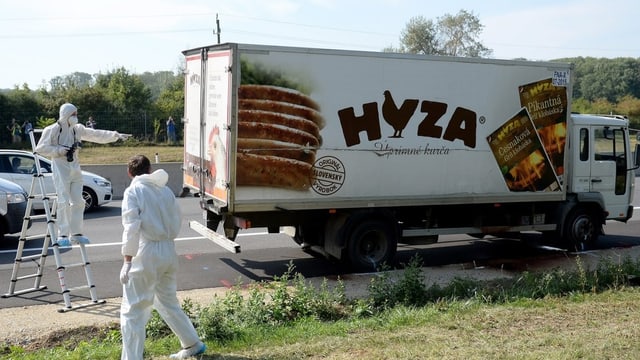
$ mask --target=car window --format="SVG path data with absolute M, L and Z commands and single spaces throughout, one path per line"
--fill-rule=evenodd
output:
M 23 155 L 14 155 L 9 157 L 12 165 L 12 172 L 19 174 L 32 174 L 35 170 L 35 162 L 33 158 L 29 156 Z
M 52 172 L 50 163 L 48 163 L 42 160 L 40 160 L 40 166 L 42 171 L 45 172 L 51 173 Z
M 13 172 L 13 169 L 11 164 L 11 160 L 10 160 L 8 155 L 6 155 L 2 154 L 1 156 L 0 154 L 0 172 L 5 173 L 9 173 Z

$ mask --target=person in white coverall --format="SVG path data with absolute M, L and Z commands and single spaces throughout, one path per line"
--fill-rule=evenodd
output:
M 89 239 L 82 234 L 84 208 L 85 204 L 82 195 L 83 181 L 78 156 L 81 141 L 86 141 L 98 143 L 108 143 L 129 138 L 129 134 L 121 134 L 116 131 L 90 129 L 78 123 L 77 108 L 68 102 L 60 106 L 58 122 L 44 128 L 42 135 L 36 147 L 35 151 L 40 154 L 51 158 L 54 185 L 57 195 L 57 218 L 58 234 L 57 243 L 61 246 L 68 246 L 72 243 L 89 243 Z
M 123 348 L 121 360 L 143 359 L 146 326 L 153 306 L 180 340 L 183 349 L 169 357 L 173 359 L 183 359 L 204 353 L 206 346 L 199 338 L 193 324 L 181 308 L 177 295 L 177 284 L 176 277 L 178 262 L 174 241 L 181 227 L 182 220 L 179 205 L 171 189 L 167 186 L 168 174 L 162 168 L 151 173 L 150 160 L 143 155 L 136 155 L 129 160 L 128 173 L 132 180 L 124 193 L 122 204 L 122 223 L 124 228 L 121 251 L 124 258 L 124 263 L 120 273 L 120 280 L 123 285 L 123 295 L 120 318 Z

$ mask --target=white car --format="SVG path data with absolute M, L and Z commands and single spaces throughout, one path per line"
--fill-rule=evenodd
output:
M 0 178 L 0 241 L 4 240 L 4 235 L 14 233 L 20 232 L 22 228 L 27 206 L 27 195 L 23 188 L 12 182 Z M 29 222 L 27 227 L 31 227 L 31 222 Z
M 4 149 L 0 149 L 0 178 L 9 180 L 22 186 L 27 193 L 30 191 L 36 170 L 34 154 L 28 151 Z M 83 197 L 85 201 L 85 211 L 92 209 L 110 202 L 113 196 L 111 182 L 102 176 L 86 171 L 82 171 L 83 181 Z M 44 175 L 44 183 L 47 194 L 55 193 L 52 176 L 51 161 L 39 155 L 41 171 Z M 44 209 L 44 204 L 41 201 L 32 203 L 35 210 L 40 210 Z M 40 194 L 40 187 L 37 181 L 35 189 L 36 194 Z

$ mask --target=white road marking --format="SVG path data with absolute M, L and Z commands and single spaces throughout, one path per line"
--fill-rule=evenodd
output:
M 94 248 L 116 246 L 121 246 L 123 242 L 110 242 L 112 243 L 89 244 L 85 245 L 86 248 Z M 196 236 L 192 237 L 183 237 L 174 239 L 176 242 L 196 240 L 202 240 L 207 238 L 200 236 Z M 240 233 L 236 236 L 241 237 L 260 235 L 267 235 L 269 232 L 264 231 L 262 232 Z M 22 252 L 38 252 L 43 250 L 40 246 L 35 248 L 24 248 Z M 0 251 L 0 254 L 10 253 L 14 253 L 18 250 L 16 249 L 12 250 L 4 250 Z M 73 245 L 72 248 L 76 248 L 79 245 Z

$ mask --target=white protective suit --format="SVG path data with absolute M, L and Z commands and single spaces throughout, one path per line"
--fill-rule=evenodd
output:
M 177 286 L 176 275 L 178 263 L 178 257 L 175 250 L 174 240 L 179 232 L 182 222 L 180 209 L 176 199 L 170 188 L 166 186 L 168 175 L 164 170 L 160 169 L 150 174 L 139 175 L 134 177 L 129 187 L 125 190 L 122 205 L 122 221 L 124 228 L 122 250 L 122 256 L 133 256 L 127 282 L 123 286 L 123 298 L 121 306 L 121 327 L 123 346 L 121 359 L 142 359 L 145 339 L 145 327 L 150 317 L 153 306 L 179 339 L 183 348 L 188 348 L 196 344 L 202 344 L 192 323 L 181 307 L 177 295 Z
M 75 142 L 86 141 L 100 143 L 108 143 L 123 139 L 125 135 L 120 134 L 116 131 L 98 130 L 87 128 L 81 124 L 73 125 L 70 121 L 71 115 L 77 112 L 77 108 L 73 104 L 66 103 L 61 106 L 57 122 L 45 128 L 35 150 L 37 153 L 51 158 L 54 185 L 57 193 L 57 223 L 59 231 L 59 237 L 82 234 L 83 216 L 85 203 L 82 197 L 82 191 L 83 183 L 80 165 L 78 159 L 79 147 L 73 154 L 73 161 L 69 162 L 66 157 L 67 151 Z

